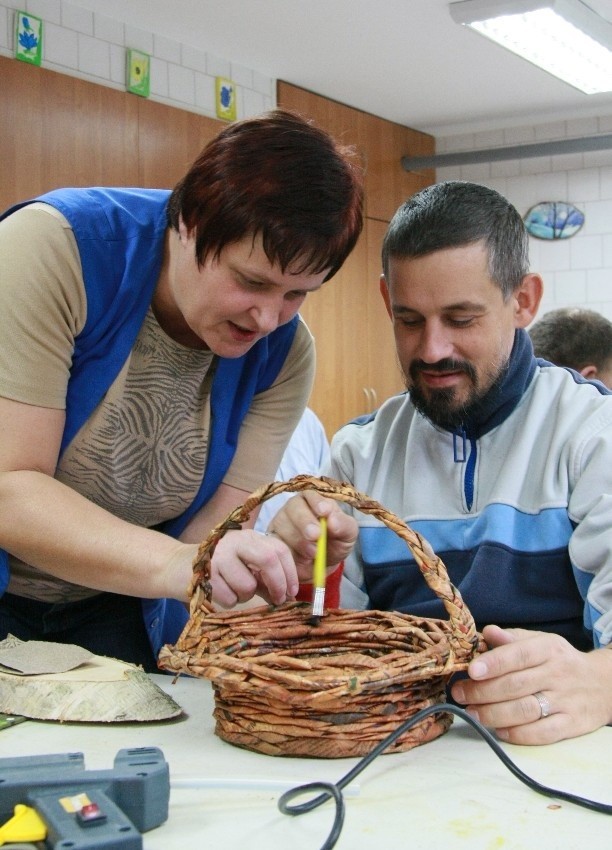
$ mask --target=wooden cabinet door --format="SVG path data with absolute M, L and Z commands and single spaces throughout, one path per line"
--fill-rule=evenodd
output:
M 374 410 L 388 397 L 402 391 L 404 384 L 397 362 L 392 325 L 379 290 L 381 269 L 380 250 L 387 223 L 366 218 L 364 230 L 356 247 L 339 273 L 305 301 L 301 313 L 315 338 L 317 353 L 317 369 L 310 405 L 321 419 L 330 438 L 341 425 L 356 417 Z
M 368 364 L 367 387 L 371 409 L 376 409 L 386 399 L 404 389 L 404 380 L 397 359 L 392 322 L 387 312 L 380 290 L 380 276 L 382 272 L 381 248 L 388 222 L 367 218 L 366 240 L 367 244 L 367 285 L 366 289 L 367 307 L 367 360 Z
M 343 423 L 369 410 L 369 404 L 363 388 L 368 387 L 367 366 L 368 330 L 367 313 L 367 238 L 364 232 L 342 269 L 317 292 L 307 297 L 300 311 L 315 338 L 317 353 L 317 366 L 313 391 L 309 404 L 321 419 L 330 438 Z
M 435 151 L 435 141 L 433 137 L 366 113 L 363 120 L 364 148 L 367 160 L 366 179 L 367 217 L 387 222 L 391 219 L 397 209 L 408 197 L 435 180 L 435 171 L 430 169 L 419 172 L 408 172 L 401 166 L 401 158 L 406 155 L 417 156 L 433 155 Z

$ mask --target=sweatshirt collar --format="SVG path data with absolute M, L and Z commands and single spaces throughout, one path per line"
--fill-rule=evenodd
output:
M 464 426 L 455 432 L 463 434 L 470 439 L 478 439 L 503 422 L 516 408 L 530 383 L 536 370 L 536 363 L 530 337 L 524 329 L 516 329 L 514 341 L 507 367 L 499 381 L 491 388 L 478 405 L 471 418 Z

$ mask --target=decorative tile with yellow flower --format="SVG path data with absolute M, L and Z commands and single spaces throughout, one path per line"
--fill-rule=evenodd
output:
M 126 52 L 126 85 L 127 91 L 143 97 L 148 97 L 150 92 L 150 56 L 143 52 L 128 48 Z

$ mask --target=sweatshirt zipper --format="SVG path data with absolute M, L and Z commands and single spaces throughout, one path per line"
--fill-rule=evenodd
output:
M 469 457 L 467 451 L 467 446 L 468 438 L 464 429 L 459 429 L 453 433 L 453 451 L 455 463 L 466 463 L 464 479 L 464 496 L 468 510 L 472 509 L 474 494 L 474 485 L 475 469 L 477 457 L 477 447 L 476 440 L 472 438 L 469 439 L 470 447 Z

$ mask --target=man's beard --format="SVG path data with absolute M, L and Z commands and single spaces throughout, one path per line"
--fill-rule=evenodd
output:
M 448 358 L 433 364 L 428 364 L 420 360 L 413 361 L 409 368 L 409 376 L 406 380 L 406 385 L 415 408 L 435 425 L 444 429 L 452 431 L 461 428 L 473 418 L 480 408 L 483 399 L 494 385 L 500 382 L 507 369 L 507 362 L 492 369 L 480 380 L 473 365 L 468 361 L 459 361 Z M 436 372 L 459 371 L 465 373 L 471 384 L 471 389 L 462 401 L 456 401 L 456 388 L 429 389 L 426 395 L 417 382 L 420 371 Z

